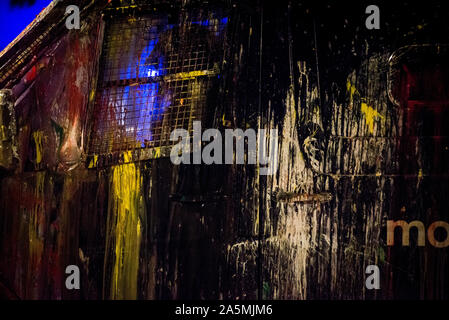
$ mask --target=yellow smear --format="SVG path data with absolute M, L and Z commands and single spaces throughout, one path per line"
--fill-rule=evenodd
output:
M 352 105 L 354 95 L 359 93 L 355 86 L 348 80 L 346 85 L 347 89 L 347 91 L 350 95 L 350 102 Z
M 7 130 L 6 126 L 2 125 L 0 127 L 0 141 L 4 141 L 8 140 Z
M 112 187 L 113 197 L 108 226 L 109 230 L 108 234 L 113 238 L 113 248 L 115 255 L 112 272 L 112 281 L 110 291 L 111 299 L 137 299 L 137 288 L 139 257 L 141 237 L 141 223 L 139 214 L 144 207 L 144 202 L 142 194 L 142 177 L 139 170 L 133 162 L 113 167 L 112 182 Z M 131 161 L 131 153 L 129 152 L 124 155 L 125 162 Z
M 349 93 L 350 99 L 350 106 L 354 105 L 353 104 L 353 100 L 355 95 L 359 96 L 361 101 L 361 111 L 365 116 L 365 120 L 371 134 L 372 133 L 374 132 L 374 122 L 376 118 L 384 119 L 384 115 L 383 117 L 378 111 L 374 109 L 366 103 L 355 86 L 348 80 L 346 86 L 347 92 Z
M 89 100 L 89 101 L 93 101 L 93 100 L 95 96 L 95 90 L 92 89 L 90 93 Z
M 361 105 L 361 110 L 362 112 L 365 116 L 365 120 L 371 134 L 372 133 L 374 132 L 374 122 L 375 118 L 377 118 L 384 119 L 384 118 L 379 112 L 368 105 L 364 102 L 362 102 Z
M 94 155 L 94 156 L 91 160 L 88 166 L 88 168 L 93 168 L 97 166 L 98 159 L 98 155 Z
M 41 163 L 42 159 L 42 142 L 43 132 L 41 131 L 37 131 L 33 132 L 33 137 L 35 142 L 36 150 L 36 162 L 37 164 Z
M 184 80 L 193 79 L 197 77 L 216 74 L 215 73 L 215 72 L 211 70 L 195 70 L 197 71 L 186 72 L 182 72 L 171 75 L 164 77 L 164 80 Z
M 225 118 L 225 114 L 223 114 L 222 119 L 222 125 L 225 127 L 229 127 L 231 126 L 231 122 L 230 120 L 226 120 Z
M 153 158 L 160 158 L 161 156 L 161 148 L 159 147 L 155 147 L 153 151 Z

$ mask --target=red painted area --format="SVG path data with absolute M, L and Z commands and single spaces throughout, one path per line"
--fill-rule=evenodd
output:
M 449 161 L 449 154 L 446 149 L 449 144 L 449 93 L 449 64 L 436 61 L 424 61 L 410 65 L 403 64 L 402 69 L 400 88 L 401 95 L 400 100 L 404 116 L 401 143 L 402 160 L 401 165 L 403 173 L 417 174 L 420 170 L 427 174 L 434 174 L 449 173 L 449 165 L 445 164 Z M 416 160 L 416 154 L 421 156 Z
M 78 242 L 73 240 L 73 232 L 76 232 L 78 218 L 73 217 L 74 213 L 68 211 L 77 186 L 67 186 L 55 172 L 59 165 L 66 169 L 65 165 L 79 161 L 81 140 L 81 131 L 84 124 L 89 96 L 89 85 L 95 69 L 93 65 L 96 60 L 96 46 L 98 26 L 93 26 L 93 32 L 85 34 L 76 32 L 66 34 L 50 45 L 44 53 L 25 74 L 15 87 L 14 92 L 19 100 L 16 110 L 17 123 L 21 129 L 18 135 L 20 160 L 19 168 L 24 176 L 19 179 L 2 179 L 2 206 L 4 215 L 3 219 L 7 224 L 0 240 L 6 240 L 1 248 L 2 257 L 0 267 L 4 278 L 10 281 L 4 284 L 22 299 L 61 299 L 69 294 L 65 288 L 65 266 L 78 263 Z M 40 164 L 36 162 L 36 145 L 33 134 L 38 132 L 42 139 L 40 152 L 42 157 Z M 45 181 L 38 183 L 36 168 L 41 175 L 45 170 Z M 59 205 L 60 201 L 67 205 Z
M 35 64 L 31 69 L 25 76 L 25 80 L 26 82 L 30 82 L 34 80 L 36 78 L 37 74 L 37 68 Z

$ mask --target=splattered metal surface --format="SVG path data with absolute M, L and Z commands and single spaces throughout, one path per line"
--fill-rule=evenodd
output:
M 447 136 L 441 119 L 445 119 L 448 69 L 437 60 L 446 58 L 444 50 L 436 52 L 438 59 L 426 60 L 427 54 L 399 61 L 394 84 L 388 83 L 391 66 L 390 56 L 399 49 L 414 44 L 443 44 L 449 31 L 447 8 L 432 2 L 424 4 L 382 4 L 382 30 L 370 31 L 363 27 L 366 2 L 339 7 L 336 3 L 285 2 L 257 4 L 239 1 L 229 8 L 223 67 L 216 85 L 218 94 L 208 96 L 207 107 L 215 117 L 204 120 L 204 127 L 279 128 L 279 169 L 275 176 L 260 177 L 254 165 L 173 165 L 161 150 L 144 160 L 135 152 L 124 151 L 116 161 L 103 160 L 97 154 L 85 159 L 85 142 L 93 136 L 93 113 L 98 73 L 105 26 L 97 9 L 89 10 L 81 31 L 62 32 L 42 47 L 42 53 L 16 81 L 7 81 L 16 102 L 9 101 L 7 90 L 0 95 L 2 130 L 0 218 L 0 283 L 5 296 L 26 299 L 174 299 L 178 298 L 375 299 L 421 298 L 448 299 L 448 250 L 426 246 L 386 246 L 386 219 L 420 220 L 427 226 L 435 220 L 448 221 Z M 381 268 L 381 290 L 365 290 L 365 267 L 375 263 Z M 81 271 L 81 290 L 65 290 L 65 265 L 77 264 Z M 122 5 L 122 14 L 139 14 L 137 9 Z M 14 102 L 15 116 L 8 112 Z M 189 1 L 186 5 L 198 6 L 199 2 Z M 417 89 L 409 93 L 402 88 Z

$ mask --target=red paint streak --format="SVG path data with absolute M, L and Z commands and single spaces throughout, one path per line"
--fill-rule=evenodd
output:
M 68 91 L 67 93 L 69 126 L 67 134 L 60 151 L 59 157 L 62 163 L 69 166 L 77 162 L 81 155 L 80 145 L 79 147 L 81 127 L 80 119 L 84 118 L 84 114 L 86 110 L 88 93 L 86 83 L 88 76 L 87 72 L 89 64 L 89 56 L 90 51 L 87 43 L 81 41 L 77 36 L 69 41 L 68 52 L 70 52 L 70 56 L 68 68 L 68 73 L 66 82 L 68 86 Z
M 37 68 L 35 64 L 31 69 L 25 76 L 25 81 L 28 83 L 32 81 L 36 78 L 37 74 Z

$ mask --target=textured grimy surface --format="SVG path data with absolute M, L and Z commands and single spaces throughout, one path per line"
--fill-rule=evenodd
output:
M 165 157 L 132 163 L 133 154 L 126 152 L 111 166 L 99 166 L 100 158 L 85 159 L 85 142 L 94 135 L 91 130 L 97 71 L 104 25 L 97 10 L 90 10 L 81 32 L 74 30 L 59 35 L 46 45 L 44 53 L 11 88 L 16 93 L 17 154 L 15 169 L 2 170 L 0 205 L 0 276 L 2 285 L 19 298 L 114 299 L 238 298 L 315 299 L 448 298 L 448 249 L 415 246 L 413 231 L 411 247 L 386 247 L 386 219 L 421 220 L 427 226 L 435 220 L 448 221 L 447 139 L 443 130 L 427 132 L 409 128 L 444 127 L 439 116 L 413 116 L 411 97 L 399 89 L 400 105 L 394 105 L 388 98 L 389 57 L 401 47 L 416 44 L 447 44 L 449 10 L 436 3 L 381 3 L 381 30 L 369 31 L 364 27 L 366 3 L 308 2 L 238 2 L 235 6 L 225 3 L 229 18 L 223 64 L 207 105 L 212 116 L 204 121 L 203 127 L 233 128 L 270 127 L 279 129 L 279 168 L 275 176 L 261 177 L 254 165 L 174 165 Z M 64 268 L 70 264 L 79 265 L 82 275 L 81 290 L 73 292 L 64 288 Z M 426 71 L 436 68 L 447 75 L 447 67 L 432 61 L 422 61 L 417 71 L 427 83 L 444 83 L 444 79 Z M 365 290 L 365 267 L 375 263 L 381 268 L 381 290 Z M 447 92 L 424 87 L 423 91 L 444 111 Z M 76 169 L 66 171 L 78 162 Z

